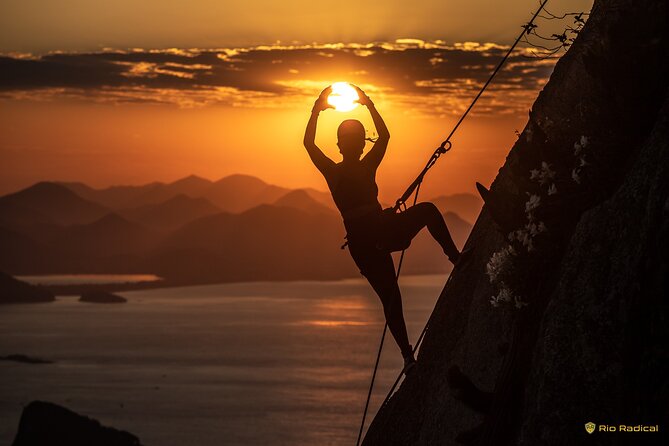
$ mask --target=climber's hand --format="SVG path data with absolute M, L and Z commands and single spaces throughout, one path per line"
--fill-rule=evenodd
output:
M 318 97 L 315 102 L 312 110 L 319 112 L 325 110 L 329 108 L 335 108 L 330 104 L 328 102 L 328 97 L 332 91 L 332 87 L 329 86 L 323 90 Z

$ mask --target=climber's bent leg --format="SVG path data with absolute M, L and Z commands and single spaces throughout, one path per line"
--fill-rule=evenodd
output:
M 443 217 L 438 209 L 433 203 L 428 202 L 424 202 L 415 205 L 409 208 L 405 211 L 397 215 L 397 224 L 401 233 L 400 237 L 406 237 L 411 240 L 421 229 L 426 226 L 432 236 L 441 246 L 444 252 L 454 264 L 458 260 L 460 253 L 454 242 Z

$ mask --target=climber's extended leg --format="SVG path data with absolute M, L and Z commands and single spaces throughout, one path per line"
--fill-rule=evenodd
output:
M 367 279 L 381 300 L 384 310 L 385 317 L 391 332 L 404 357 L 406 357 L 412 354 L 412 349 L 409 343 L 404 317 L 400 290 L 396 279 L 394 266 L 390 254 L 386 254 L 382 262 L 375 268 L 365 274 Z
M 390 254 L 382 252 L 372 246 L 361 248 L 352 243 L 348 246 L 352 256 L 361 272 L 365 276 L 380 299 L 382 303 L 386 320 L 391 333 L 405 358 L 412 355 L 412 349 L 409 343 L 403 312 L 401 294 L 396 278 L 394 264 Z

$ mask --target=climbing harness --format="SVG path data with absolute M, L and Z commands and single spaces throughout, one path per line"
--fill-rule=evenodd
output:
M 421 185 L 425 176 L 441 156 L 451 150 L 452 146 L 450 139 L 454 134 L 478 100 L 526 33 L 529 34 L 535 26 L 533 22 L 543 9 L 548 0 L 543 0 L 529 22 L 522 26 L 523 30 L 492 73 L 455 125 L 447 137 L 433 153 L 423 169 L 402 195 L 396 202 L 392 209 L 396 212 L 406 210 L 406 202 L 414 194 L 413 205 L 417 203 Z M 373 388 L 388 326 L 386 322 L 383 330 L 373 372 L 357 439 L 356 446 L 360 445 Z M 390 389 L 380 407 L 384 407 L 389 401 L 404 374 L 400 372 Z M 434 309 L 412 350 L 413 355 L 417 351 L 421 344 L 434 313 Z M 396 280 L 399 278 L 405 253 L 404 249 L 401 253 L 396 272 Z M 451 281 L 452 273 L 448 279 L 445 286 Z

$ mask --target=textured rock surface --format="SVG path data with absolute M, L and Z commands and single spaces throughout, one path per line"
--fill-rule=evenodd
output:
M 669 142 L 667 88 L 667 6 L 665 1 L 595 1 L 590 19 L 569 52 L 559 61 L 550 80 L 534 104 L 527 125 L 491 187 L 491 195 L 466 244 L 475 251 L 470 262 L 453 273 L 438 302 L 419 356 L 420 366 L 376 416 L 365 439 L 365 445 L 455 445 L 457 435 L 476 427 L 480 428 L 469 444 L 498 445 L 642 444 L 660 440 L 662 434 L 649 438 L 599 434 L 588 436 L 583 425 L 589 421 L 604 424 L 662 424 L 669 431 L 669 358 L 668 247 L 669 231 Z M 486 276 L 486 265 L 493 254 L 508 245 L 506 234 L 526 223 L 525 205 L 530 195 L 542 196 L 537 213 L 548 229 L 526 263 L 521 263 L 516 275 L 523 278 L 522 298 L 530 304 L 519 310 L 507 305 L 494 309 L 489 300 L 497 292 Z M 489 412 L 477 413 L 456 399 L 446 379 L 449 368 L 456 364 L 480 389 L 495 392 Z M 542 161 L 553 167 L 558 193 L 550 196 L 531 177 L 531 170 L 540 168 Z M 587 166 L 580 166 L 576 148 L 584 141 Z

